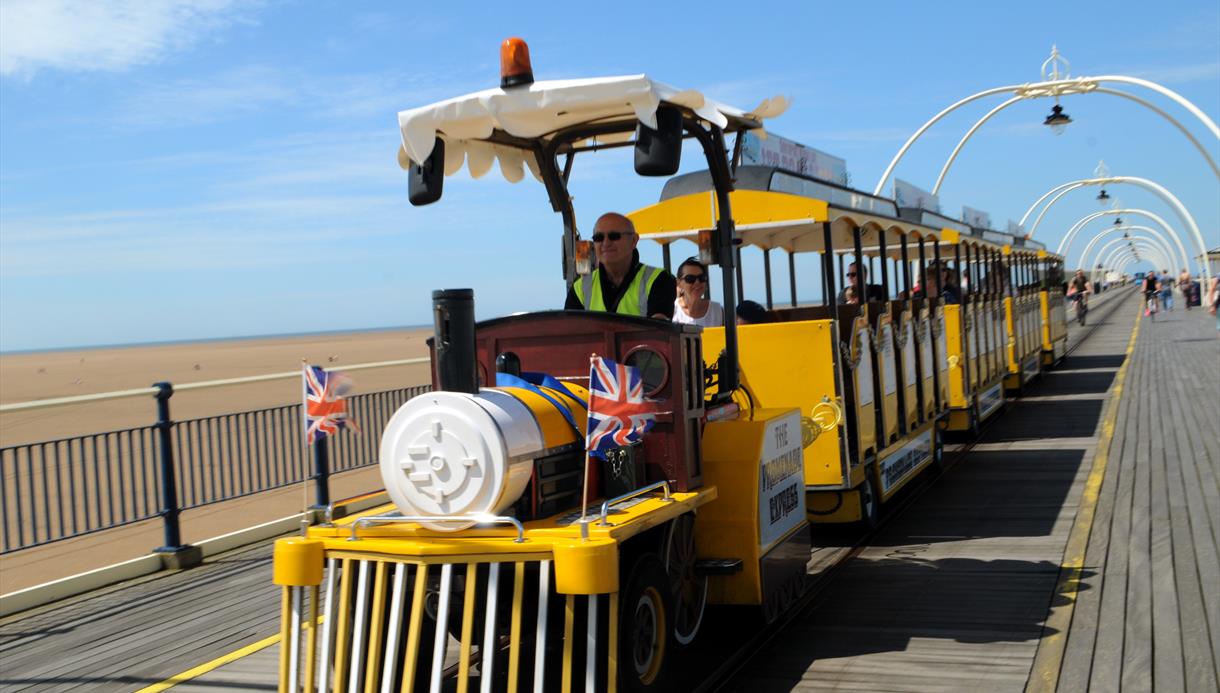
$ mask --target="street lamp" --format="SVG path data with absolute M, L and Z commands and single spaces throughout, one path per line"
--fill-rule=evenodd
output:
M 1103 187 L 1096 198 L 1103 207 L 1107 205 L 1107 201 L 1111 199 L 1110 197 Z
M 1051 128 L 1055 135 L 1062 135 L 1068 124 L 1074 121 L 1063 111 L 1062 106 L 1057 103 L 1052 108 L 1052 112 L 1044 119 L 1044 124 Z

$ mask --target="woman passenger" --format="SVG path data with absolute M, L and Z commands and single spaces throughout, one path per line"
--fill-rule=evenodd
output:
M 689 257 L 678 267 L 677 278 L 677 296 L 674 306 L 673 323 L 692 324 L 708 327 L 720 326 L 724 324 L 723 307 L 708 296 L 708 273 L 706 265 L 694 257 Z

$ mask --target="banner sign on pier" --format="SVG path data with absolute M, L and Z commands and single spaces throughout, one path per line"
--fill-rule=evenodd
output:
M 744 135 L 742 150 L 742 164 L 750 165 L 773 166 L 784 170 L 841 185 L 847 185 L 849 180 L 845 160 L 769 132 L 764 139 L 752 130 Z

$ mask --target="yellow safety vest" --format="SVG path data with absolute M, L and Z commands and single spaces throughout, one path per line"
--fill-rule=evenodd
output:
M 639 270 L 623 293 L 614 311 L 616 314 L 641 316 L 646 317 L 647 299 L 653 284 L 662 271 L 657 268 L 641 264 Z M 588 310 L 607 311 L 600 282 L 600 267 L 590 275 L 585 275 L 581 279 L 578 297 L 583 307 Z

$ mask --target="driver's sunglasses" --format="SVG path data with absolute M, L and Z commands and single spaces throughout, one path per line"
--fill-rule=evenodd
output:
M 594 243 L 602 243 L 604 240 L 617 241 L 628 235 L 632 235 L 628 232 L 613 231 L 605 233 L 597 232 L 592 235 L 592 239 Z
M 707 278 L 706 274 L 687 274 L 680 277 L 686 284 L 694 284 L 698 282 L 706 282 Z
M 848 272 L 847 271 L 846 276 L 850 277 L 854 277 L 858 275 L 857 274 L 856 272 Z

